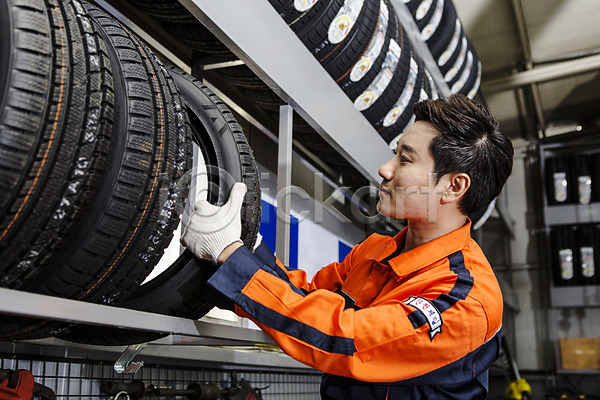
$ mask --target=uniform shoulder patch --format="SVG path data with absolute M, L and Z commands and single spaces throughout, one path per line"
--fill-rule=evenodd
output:
M 414 297 L 412 296 L 403 303 L 413 307 L 421 313 L 427 322 L 429 326 L 429 330 L 430 340 L 432 341 L 436 334 L 441 333 L 441 329 L 443 322 L 440 311 L 437 308 L 431 301 L 421 297 Z

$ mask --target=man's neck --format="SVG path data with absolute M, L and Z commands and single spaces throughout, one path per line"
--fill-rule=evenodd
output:
M 443 221 L 437 221 L 436 223 L 415 221 L 408 220 L 408 229 L 404 246 L 403 253 L 413 249 L 420 245 L 428 242 L 451 232 L 463 226 L 467 221 L 467 217 L 461 214 L 457 214 L 453 216 L 446 216 Z

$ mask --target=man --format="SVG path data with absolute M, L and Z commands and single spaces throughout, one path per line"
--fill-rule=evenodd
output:
M 378 209 L 383 216 L 407 220 L 407 227 L 396 235 L 373 234 L 355 247 L 343 262 L 326 265 L 309 284 L 303 271 L 287 271 L 263 245 L 253 254 L 241 245 L 239 211 L 245 189 L 242 183 L 233 187 L 229 202 L 221 208 L 199 201 L 181 241 L 198 256 L 222 264 L 208 282 L 208 299 L 220 307 L 236 311 L 239 315 L 251 318 L 290 356 L 325 373 L 321 388 L 322 399 L 483 399 L 487 396 L 488 368 L 497 357 L 502 319 L 502 297 L 495 275 L 480 248 L 471 238 L 468 213 L 483 207 L 499 194 L 512 169 L 513 148 L 510 140 L 499 132 L 497 123 L 486 109 L 461 95 L 452 95 L 448 99 L 426 100 L 415 105 L 416 120 L 399 138 L 394 157 L 378 169 L 382 179 Z

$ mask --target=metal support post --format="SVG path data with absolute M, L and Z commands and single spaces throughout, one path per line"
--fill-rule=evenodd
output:
M 289 265 L 289 257 L 290 225 L 291 221 L 290 214 L 291 209 L 290 205 L 291 187 L 292 149 L 292 134 L 293 108 L 289 105 L 281 105 L 280 110 L 279 135 L 278 158 L 277 181 L 277 193 L 276 197 L 277 203 L 276 246 L 276 254 L 280 261 L 285 265 Z

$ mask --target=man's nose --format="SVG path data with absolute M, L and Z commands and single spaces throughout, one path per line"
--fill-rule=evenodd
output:
M 385 163 L 379 168 L 378 173 L 383 179 L 387 180 L 391 180 L 391 179 L 393 175 L 393 170 L 392 163 L 393 157 L 392 159 Z

